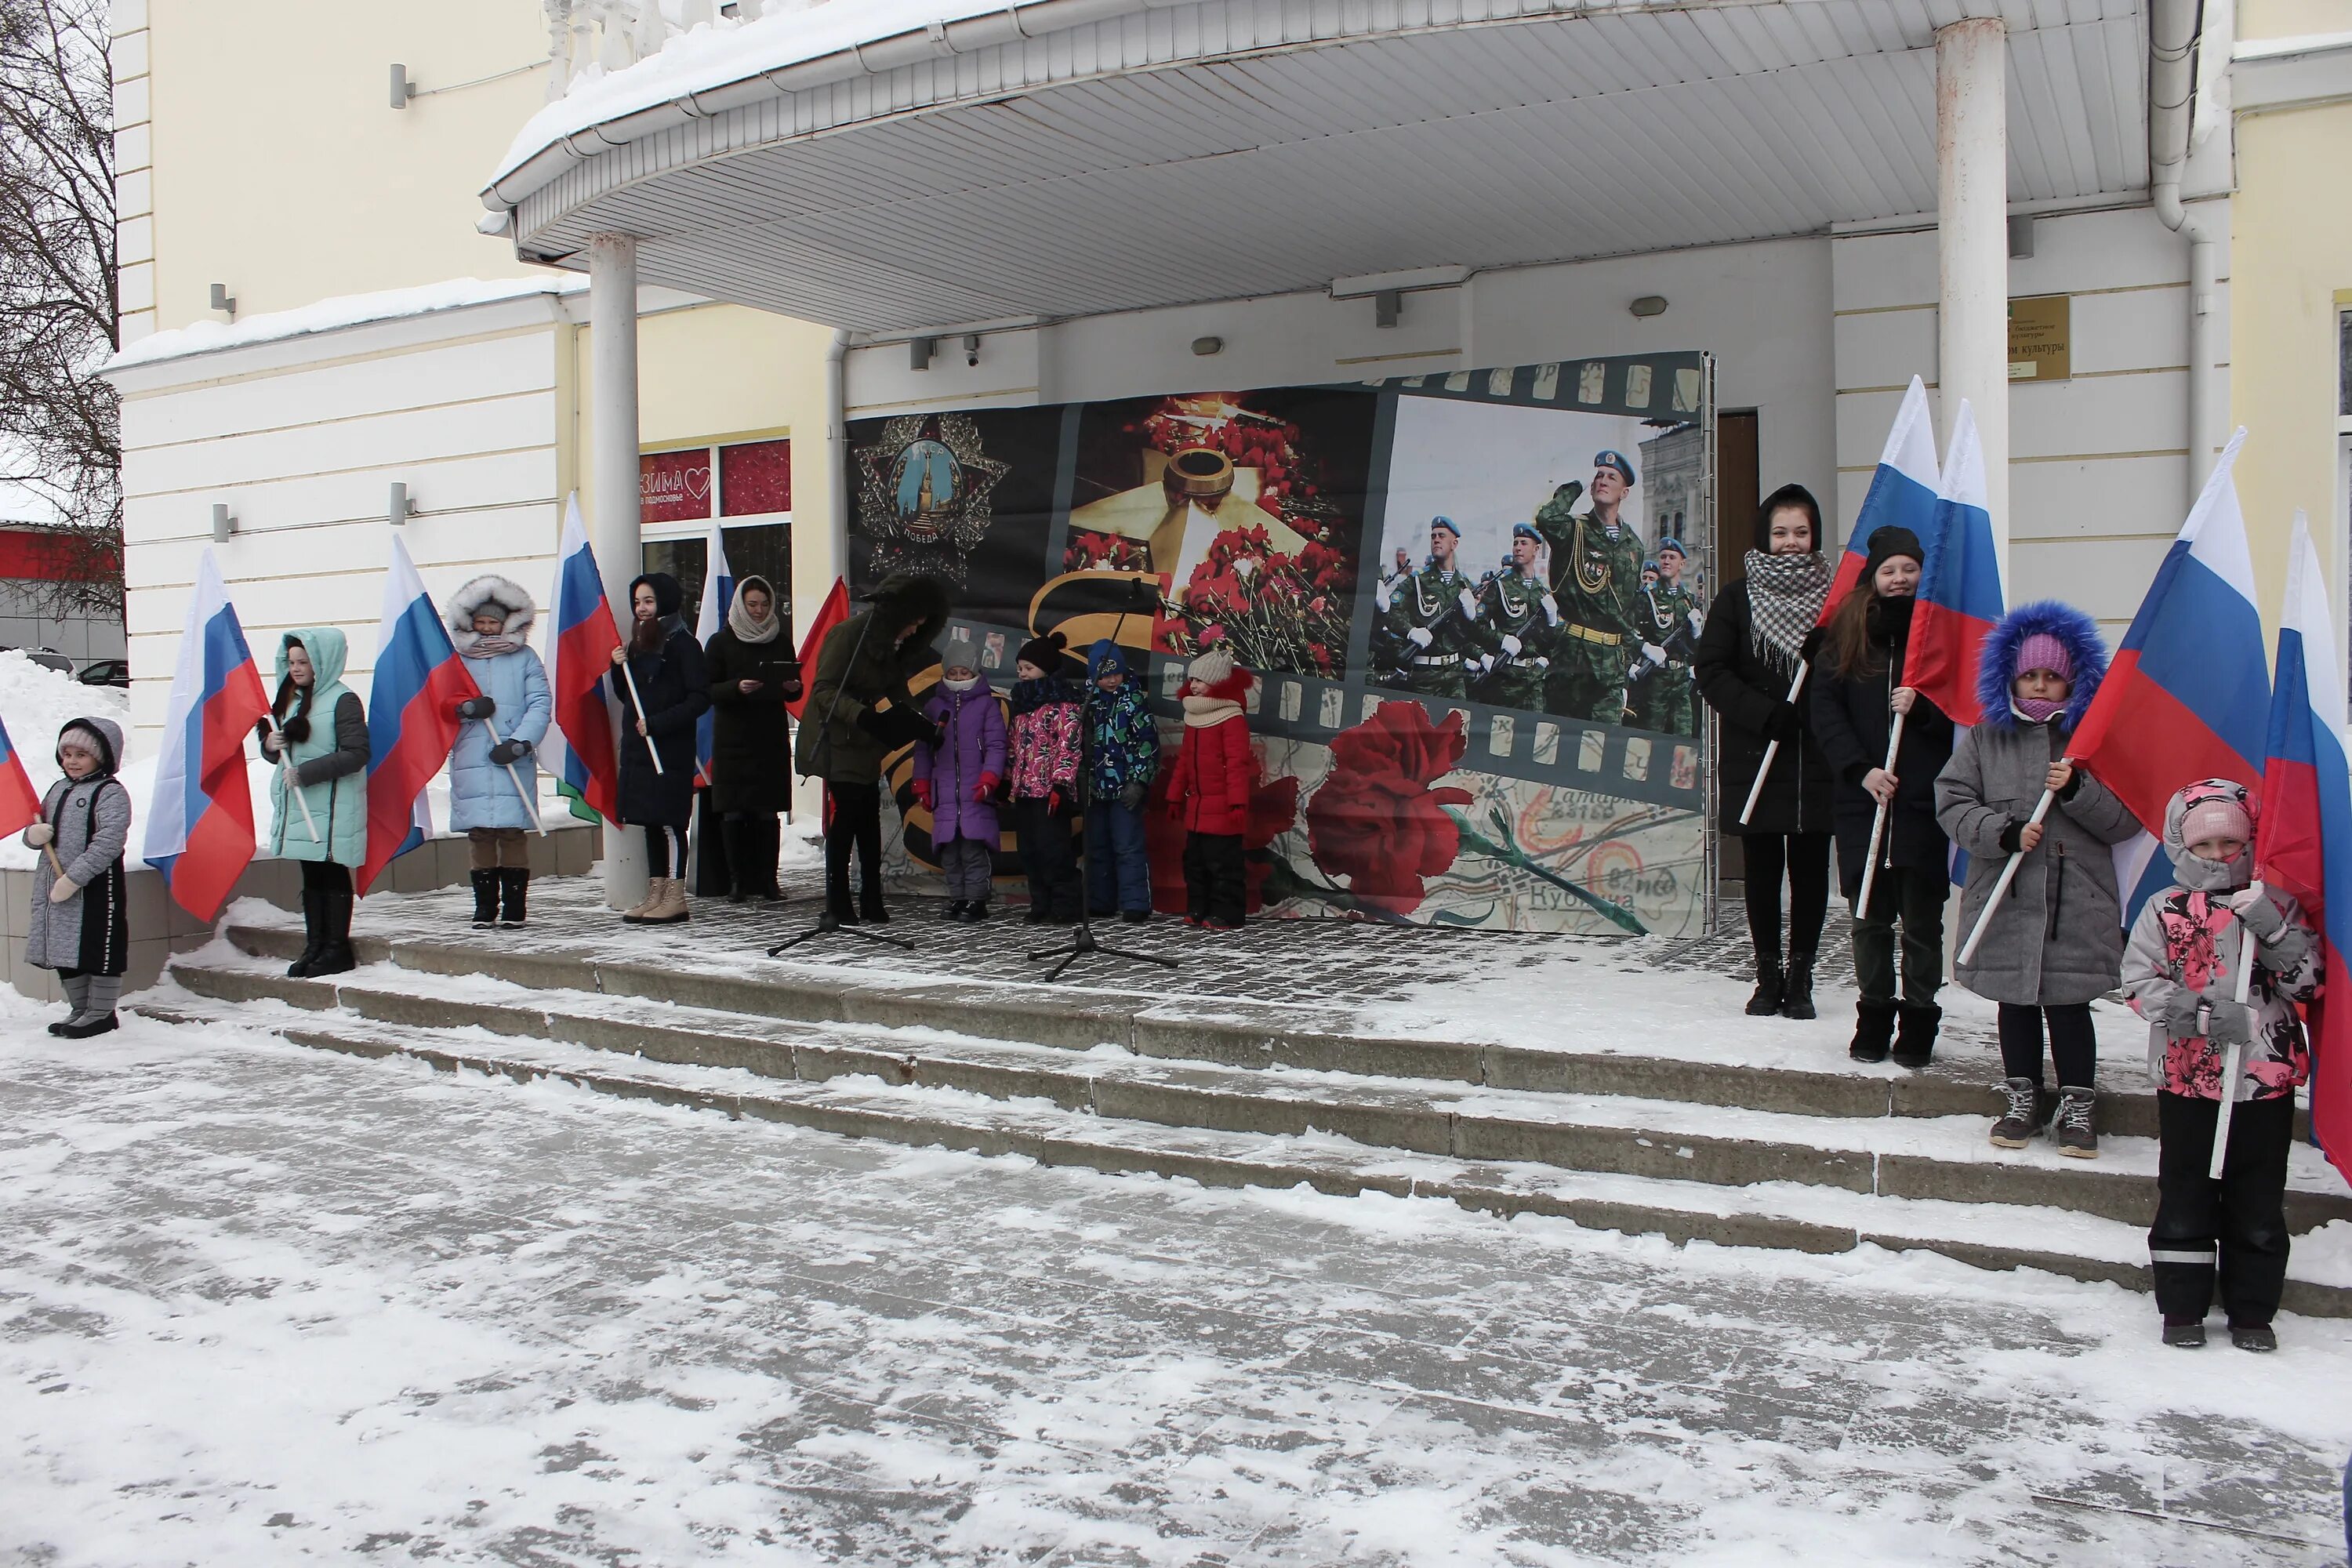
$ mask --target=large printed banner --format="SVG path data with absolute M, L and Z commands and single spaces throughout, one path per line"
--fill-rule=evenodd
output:
M 1003 692 L 1022 641 L 1059 628 L 1075 654 L 1108 636 L 1144 671 L 1172 762 L 1184 662 L 1218 643 L 1261 679 L 1248 718 L 1261 766 L 1248 841 L 1251 912 L 1502 929 L 1695 935 L 1706 911 L 1706 755 L 1691 671 L 1712 548 L 1709 363 L 1692 353 L 1576 361 L 1341 385 L 1178 395 L 1087 405 L 922 414 L 851 425 L 851 587 L 861 593 L 897 569 L 937 577 L 982 649 L 983 673 Z M 915 877 L 931 869 L 929 814 L 914 803 L 904 757 L 892 774 L 902 819 L 893 863 Z M 1156 906 L 1182 910 L 1181 831 L 1155 805 L 1149 816 Z M 1008 831 L 999 874 L 1018 876 Z

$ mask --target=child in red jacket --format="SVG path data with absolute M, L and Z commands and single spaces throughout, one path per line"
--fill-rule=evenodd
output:
M 1236 930 L 1245 922 L 1244 837 L 1256 770 L 1244 704 L 1255 680 L 1223 649 L 1214 647 L 1193 660 L 1181 700 L 1185 728 L 1168 796 L 1170 816 L 1188 828 L 1184 857 L 1189 925 Z

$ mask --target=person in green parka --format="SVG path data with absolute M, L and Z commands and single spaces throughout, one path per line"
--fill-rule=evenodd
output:
M 362 700 L 341 681 L 347 653 L 345 635 L 333 627 L 311 627 L 287 633 L 278 651 L 276 696 L 269 717 L 258 728 L 262 754 L 278 765 L 271 784 L 272 818 L 267 852 L 301 863 L 306 947 L 286 973 L 298 977 L 343 973 L 356 966 L 350 934 L 354 892 L 351 871 L 364 864 L 367 827 L 365 770 L 370 757 L 370 741 Z

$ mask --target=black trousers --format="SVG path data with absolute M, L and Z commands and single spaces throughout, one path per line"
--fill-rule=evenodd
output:
M 1816 955 L 1828 904 L 1832 835 L 1825 832 L 1789 835 L 1743 835 L 1740 840 L 1745 858 L 1745 900 L 1752 943 L 1759 957 L 1780 953 L 1780 892 L 1784 873 L 1790 887 L 1790 914 L 1787 951 L 1790 962 L 1810 961 Z
M 647 853 L 647 873 L 649 878 L 659 879 L 674 877 L 684 879 L 689 870 L 687 835 L 685 828 L 647 825 L 643 827 Z
M 824 837 L 828 898 L 845 909 L 849 897 L 849 866 L 854 847 L 859 863 L 860 894 L 869 901 L 878 901 L 882 896 L 880 803 L 880 784 L 826 781 Z
M 1079 916 L 1082 891 L 1076 856 L 1072 822 L 1068 816 L 1052 810 L 1045 799 L 1024 798 L 1014 801 L 1015 821 L 1021 863 L 1027 879 L 1030 907 L 1056 921 L 1074 921 Z
M 2043 1055 L 2045 1019 L 2050 1059 L 2054 1063 L 2059 1087 L 2094 1087 L 2095 1069 L 2095 1035 L 2088 1003 L 2042 1007 L 2004 1003 L 1998 1006 L 1998 1031 L 2005 1077 L 2031 1079 L 2038 1088 L 2044 1083 Z
M 2148 1237 L 2156 1301 L 2168 1322 L 2201 1321 L 2218 1292 L 2231 1324 L 2241 1327 L 2267 1325 L 2278 1309 L 2289 1257 L 2289 1235 L 2284 1210 L 2284 1193 L 2293 1131 L 2294 1102 L 2292 1095 L 2240 1102 L 2234 1107 L 2222 1178 L 2216 1183 L 2208 1176 L 2219 1102 L 2159 1091 L 2159 1190 L 2157 1215 Z
M 352 869 L 337 861 L 299 861 L 302 889 L 307 892 L 313 891 L 350 894 L 352 890 Z
M 1852 934 L 1857 984 L 1864 1001 L 1891 1005 L 1896 998 L 1896 924 L 1899 920 L 1903 1002 L 1914 1005 L 1932 1005 L 1941 983 L 1945 903 L 1950 889 L 1943 868 L 1881 866 L 1872 887 L 1869 910 L 1858 913 Z
M 1243 836 L 1191 832 L 1187 836 L 1183 857 L 1188 917 L 1217 925 L 1233 926 L 1244 922 L 1246 891 Z

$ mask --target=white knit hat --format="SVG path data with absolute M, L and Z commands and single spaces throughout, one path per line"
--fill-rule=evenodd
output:
M 1230 652 L 1221 644 L 1195 657 L 1188 669 L 1189 678 L 1210 687 L 1213 687 L 1230 679 L 1235 670 L 1234 661 Z

